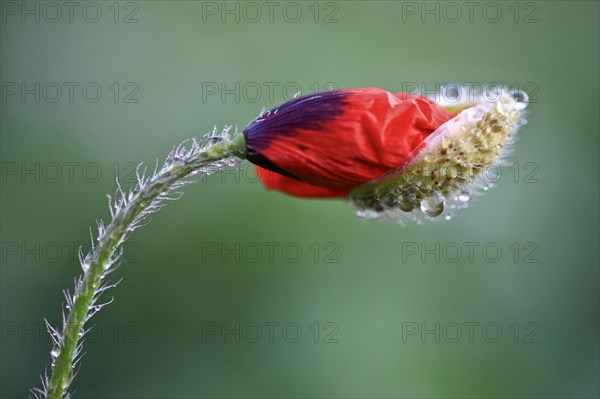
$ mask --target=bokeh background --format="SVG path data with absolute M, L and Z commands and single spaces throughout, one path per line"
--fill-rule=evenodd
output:
M 496 187 L 449 222 L 403 226 L 356 219 L 350 206 L 340 201 L 300 200 L 264 190 L 249 168 L 214 176 L 185 189 L 183 198 L 152 217 L 150 224 L 132 235 L 125 262 L 113 277 L 124 280 L 105 297 L 115 301 L 94 318 L 96 326 L 87 341 L 82 367 L 73 385 L 79 398 L 196 398 L 293 397 L 298 398 L 599 397 L 599 277 L 598 273 L 599 209 L 599 7 L 596 1 L 477 2 L 472 10 L 460 3 L 367 1 L 245 3 L 184 1 L 79 2 L 71 15 L 63 3 L 1 2 L 1 146 L 2 168 L 1 219 L 1 397 L 25 397 L 51 359 L 42 319 L 59 322 L 63 288 L 71 288 L 80 270 L 72 248 L 89 240 L 88 226 L 108 215 L 105 194 L 114 192 L 116 175 L 129 187 L 133 163 L 153 164 L 181 140 L 208 132 L 214 125 L 239 124 L 242 128 L 261 111 L 290 98 L 298 88 L 304 93 L 335 87 L 380 86 L 395 92 L 416 85 L 431 91 L 442 82 L 497 82 L 526 90 L 531 97 L 527 125 Z

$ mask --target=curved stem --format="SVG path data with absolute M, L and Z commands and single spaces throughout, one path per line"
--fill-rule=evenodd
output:
M 226 136 L 227 129 L 222 136 L 210 136 L 206 143 L 193 142 L 191 150 L 179 145 L 169 156 L 163 167 L 148 178 L 138 174 L 138 184 L 126 194 L 119 188 L 117 194 L 121 196 L 111 203 L 112 221 L 105 227 L 99 222 L 99 234 L 96 245 L 92 247 L 92 251 L 81 259 L 84 272 L 76 284 L 73 296 L 67 295 L 67 311 L 62 332 L 48 327 L 56 345 L 52 352 L 53 364 L 50 378 L 45 380 L 44 389 L 39 391 L 47 398 L 60 399 L 66 396 L 66 391 L 73 377 L 73 367 L 77 363 L 80 346 L 79 340 L 85 335 L 84 326 L 87 320 L 103 306 L 95 303 L 100 293 L 108 287 L 102 284 L 105 276 L 113 270 L 112 266 L 118 259 L 123 242 L 144 217 L 165 205 L 163 201 L 174 198 L 168 197 L 176 189 L 190 182 L 185 179 L 212 166 L 223 167 L 222 161 L 233 157 L 244 158 L 244 141 L 242 135 L 237 135 L 231 140 Z

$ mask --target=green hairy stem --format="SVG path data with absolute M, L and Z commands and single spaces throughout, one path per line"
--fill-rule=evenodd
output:
M 213 133 L 203 141 L 192 140 L 189 148 L 183 142 L 170 153 L 161 169 L 156 171 L 149 177 L 138 169 L 138 183 L 129 192 L 124 192 L 119 185 L 114 201 L 109 196 L 109 202 L 112 218 L 106 228 L 101 221 L 98 225 L 98 236 L 96 242 L 92 239 L 92 250 L 85 256 L 80 252 L 80 259 L 84 273 L 76 282 L 74 293 L 64 293 L 67 300 L 66 315 L 63 311 L 63 327 L 60 331 L 47 324 L 54 343 L 51 374 L 42 378 L 42 388 L 32 389 L 35 397 L 57 399 L 69 397 L 67 390 L 74 376 L 74 368 L 78 361 L 81 348 L 80 341 L 85 334 L 84 326 L 88 319 L 107 304 L 95 304 L 102 291 L 115 286 L 104 284 L 105 277 L 112 271 L 122 252 L 122 245 L 129 235 L 146 216 L 162 208 L 168 200 L 178 199 L 178 194 L 175 190 L 193 181 L 190 177 L 198 173 L 209 173 L 227 166 L 232 166 L 237 159 L 245 157 L 245 145 L 243 135 L 235 135 L 230 139 L 227 128 L 220 134 Z

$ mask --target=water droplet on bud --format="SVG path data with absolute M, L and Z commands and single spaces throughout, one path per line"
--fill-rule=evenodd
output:
M 398 208 L 405 212 L 409 212 L 413 210 L 415 206 L 416 201 L 416 197 L 412 194 L 407 194 L 409 195 L 405 195 L 401 196 L 398 202 Z
M 386 193 L 381 199 L 381 201 L 385 208 L 392 208 L 396 206 L 398 200 L 396 195 L 392 193 Z
M 361 209 L 363 210 L 358 210 L 356 211 L 356 215 L 361 218 L 370 219 L 375 219 L 379 217 L 379 213 L 371 210 L 365 209 Z
M 516 103 L 515 108 L 518 110 L 522 110 L 526 108 L 527 108 L 529 101 L 529 97 L 528 96 L 524 91 L 520 90 L 511 90 L 510 93 Z
M 421 201 L 420 205 L 422 212 L 431 217 L 435 217 L 440 215 L 444 210 L 444 199 L 439 193 L 435 192 L 432 196 L 426 198 Z
M 466 202 L 470 201 L 471 198 L 468 192 L 464 191 L 463 191 L 458 194 L 457 199 L 462 202 Z

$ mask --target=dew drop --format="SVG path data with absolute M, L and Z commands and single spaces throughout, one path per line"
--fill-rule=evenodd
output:
M 379 213 L 371 210 L 367 210 L 363 209 L 364 210 L 358 210 L 356 211 L 356 215 L 361 218 L 370 219 L 375 219 L 379 217 Z
M 448 221 L 452 219 L 452 216 L 450 215 L 446 215 L 445 217 L 445 221 L 446 220 Z
M 382 197 L 381 200 L 382 204 L 387 208 L 392 208 L 396 206 L 397 200 L 397 196 L 392 193 L 388 193 Z
M 405 212 L 409 212 L 413 210 L 415 206 L 416 201 L 416 197 L 412 194 L 407 194 L 409 195 L 404 195 L 399 199 L 398 204 L 399 209 L 400 209 Z
M 464 202 L 466 202 L 470 201 L 471 198 L 468 192 L 464 191 L 463 191 L 459 193 L 457 197 L 459 201 Z
M 222 141 L 223 141 L 223 137 L 219 136 L 214 136 L 206 138 L 205 144 L 213 144 L 218 143 Z
M 523 91 L 521 90 L 511 90 L 510 94 L 513 98 L 516 103 L 514 107 L 518 110 L 522 110 L 528 107 L 529 99 L 528 95 Z
M 444 209 L 444 199 L 439 193 L 435 192 L 432 196 L 428 197 L 421 201 L 420 205 L 422 212 L 431 217 L 435 217 L 440 215 Z
M 51 357 L 53 358 L 57 358 L 59 356 L 60 352 L 59 348 L 55 348 L 53 349 L 52 349 L 51 353 Z
M 498 120 L 494 119 L 495 120 L 490 121 L 490 128 L 493 133 L 498 133 L 502 131 L 503 129 L 503 127 Z
M 442 89 L 446 92 L 442 94 L 446 95 L 445 96 L 445 99 L 450 102 L 456 102 L 460 99 L 461 95 L 461 88 L 456 85 L 449 85 L 445 87 Z

